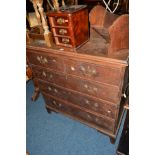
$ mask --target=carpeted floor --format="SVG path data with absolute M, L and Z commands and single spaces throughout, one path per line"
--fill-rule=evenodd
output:
M 96 131 L 96 130 L 60 114 L 52 113 L 53 114 L 48 114 L 44 106 L 44 100 L 41 94 L 36 102 L 31 102 L 31 97 L 34 89 L 32 81 L 29 81 L 26 86 L 26 119 L 26 148 L 30 155 L 115 155 L 116 150 L 120 136 L 122 128 L 122 126 L 117 137 L 116 143 L 114 145 L 110 143 L 109 137 Z

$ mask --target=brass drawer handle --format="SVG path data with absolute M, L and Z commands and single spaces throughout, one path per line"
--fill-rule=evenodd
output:
M 98 89 L 95 87 L 88 86 L 87 84 L 84 84 L 84 88 L 86 88 L 88 92 L 95 93 L 97 93 Z
M 61 25 L 68 22 L 68 20 L 64 20 L 66 19 L 59 17 L 61 18 L 59 18 L 55 21 L 60 25 Z
M 48 63 L 48 61 L 46 57 L 43 58 L 42 56 L 38 57 L 40 56 L 37 56 L 37 60 L 42 64 L 44 64 Z
M 49 77 L 50 79 L 54 77 L 53 76 L 51 73 Z
M 74 71 L 75 71 L 75 67 L 71 66 L 71 70 Z
M 46 72 L 43 71 L 42 74 L 45 78 L 47 76 L 46 73 Z
M 55 63 L 56 61 L 56 59 L 51 60 Z
M 58 93 L 58 90 L 56 89 L 53 90 L 55 91 L 53 92 Z
M 67 30 L 65 29 L 59 29 L 58 33 L 59 31 L 59 34 L 63 35 L 67 33 Z
M 68 38 L 62 38 L 62 43 L 68 44 L 70 42 Z
M 107 111 L 110 115 L 111 111 L 110 110 Z
M 98 75 L 97 74 L 97 72 L 95 68 L 91 68 L 90 66 L 84 67 L 85 66 L 80 66 L 80 70 L 83 74 L 84 75 L 89 77 L 94 76 Z
M 57 103 L 54 99 L 53 101 L 53 104 L 56 106 L 61 107 L 63 105 L 61 103 Z
M 85 103 L 89 105 L 90 105 L 90 104 L 89 100 L 85 99 Z
M 97 109 L 99 107 L 98 103 L 94 103 L 94 105 Z
M 91 117 L 88 113 L 87 116 L 90 120 L 91 118 Z
M 49 86 L 48 85 L 48 90 L 51 91 L 53 89 Z

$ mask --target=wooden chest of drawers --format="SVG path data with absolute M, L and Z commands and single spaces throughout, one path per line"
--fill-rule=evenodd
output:
M 64 47 L 64 51 L 59 50 L 57 47 L 52 49 L 45 47 L 41 46 L 27 45 L 27 57 L 34 74 L 34 76 L 38 81 L 39 87 L 42 93 L 45 100 L 47 111 L 53 111 L 62 113 L 91 127 L 92 127 L 105 134 L 109 135 L 110 137 L 115 139 L 116 137 L 123 113 L 122 93 L 124 85 L 125 71 L 127 67 L 127 53 L 123 58 L 119 57 L 101 56 L 96 56 L 89 54 L 84 54 L 80 48 L 76 53 L 68 51 L 70 50 Z
M 64 10 L 57 12 L 49 12 L 48 15 L 49 22 L 51 30 L 53 33 L 54 39 L 56 44 L 62 46 L 73 48 L 76 48 L 88 41 L 89 36 L 88 27 L 88 11 L 85 5 L 76 5 L 68 7 Z

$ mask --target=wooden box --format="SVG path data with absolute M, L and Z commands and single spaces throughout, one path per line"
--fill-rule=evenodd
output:
M 59 9 L 62 11 L 50 12 L 47 15 L 48 17 L 51 30 L 51 32 L 53 32 L 54 39 L 57 46 L 58 45 L 73 48 L 77 48 L 83 44 L 88 41 L 89 37 L 88 18 L 88 11 L 86 6 L 84 5 L 73 5 L 75 6 L 70 6 L 63 9 Z

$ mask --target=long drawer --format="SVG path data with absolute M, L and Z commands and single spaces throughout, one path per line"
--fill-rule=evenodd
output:
M 30 52 L 31 51 L 27 52 L 27 56 L 30 63 L 36 65 L 43 67 L 51 68 L 51 69 L 59 71 L 64 72 L 65 68 L 64 70 L 65 66 L 64 68 L 63 58 L 62 60 L 60 57 L 53 56 L 50 56 L 44 53 L 40 53 L 32 51 Z
M 81 110 L 83 109 L 78 108 L 66 103 L 67 102 L 63 102 L 44 93 L 43 94 L 43 95 L 47 105 L 61 112 L 61 111 L 66 113 L 70 115 L 83 120 L 89 123 L 94 124 L 99 127 L 104 128 L 113 132 L 114 132 L 115 126 L 115 121 L 111 119 L 112 120 L 108 119 L 94 115 L 88 112 Z
M 120 99 L 120 92 L 119 87 L 114 86 L 110 85 L 102 84 L 97 83 L 86 80 L 81 79 L 73 76 L 68 76 L 64 74 L 54 72 L 54 71 L 47 69 L 35 66 L 32 66 L 32 68 L 34 72 L 36 77 L 43 80 L 48 81 L 66 88 L 81 92 L 107 101 L 115 103 L 118 103 Z
M 49 94 L 57 97 L 63 100 L 65 100 L 73 104 L 78 105 L 85 108 L 101 114 L 113 119 L 116 119 L 116 117 L 118 109 L 116 104 L 112 104 L 108 102 L 102 100 L 102 101 L 98 99 L 84 95 L 80 93 L 78 93 L 74 91 L 70 91 L 63 88 L 59 86 L 59 87 L 50 83 L 40 80 L 39 81 L 39 85 L 42 92 L 45 92 Z
M 99 65 L 86 62 L 79 61 L 73 60 L 67 60 L 66 62 L 65 60 L 66 68 L 66 73 L 69 74 L 75 75 L 81 77 L 88 78 L 88 79 L 96 81 L 113 85 L 120 86 L 121 82 L 121 71 L 120 69 L 108 66 Z

